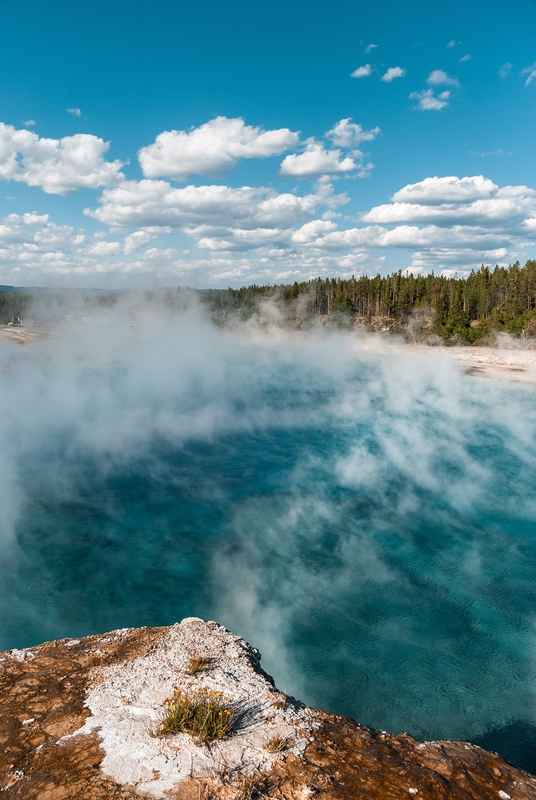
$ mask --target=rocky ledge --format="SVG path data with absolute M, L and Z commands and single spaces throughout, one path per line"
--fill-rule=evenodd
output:
M 391 735 L 307 707 L 279 692 L 261 666 L 258 651 L 216 623 L 191 618 L 168 628 L 127 629 L 77 640 L 59 640 L 26 650 L 13 650 L 0 654 L 0 790 L 6 797 L 42 800 L 95 800 L 102 798 L 162 798 L 190 800 L 268 798 L 291 800 L 354 798 L 373 800 L 392 798 L 502 800 L 536 799 L 536 778 L 517 769 L 498 756 L 468 744 L 449 742 L 419 742 L 407 734 Z M 164 716 L 167 699 L 178 689 L 187 694 L 203 688 L 227 699 L 237 716 L 232 733 L 221 739 L 201 745 L 186 733 L 154 736 Z M 191 669 L 192 657 L 198 661 L 197 669 Z

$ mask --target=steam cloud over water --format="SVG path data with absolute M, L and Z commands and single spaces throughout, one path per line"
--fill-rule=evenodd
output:
M 494 731 L 536 726 L 535 540 L 536 400 L 533 389 L 465 376 L 440 351 L 417 352 L 344 333 L 302 333 L 245 325 L 233 331 L 217 329 L 194 306 L 173 317 L 147 311 L 134 317 L 131 309 L 110 312 L 108 321 L 64 322 L 47 341 L 20 348 L 4 343 L 0 349 L 0 524 L 2 547 L 0 647 L 7 648 L 126 626 L 169 624 L 190 614 L 218 620 L 262 650 L 264 666 L 282 688 L 307 702 L 393 732 L 407 730 L 419 736 L 478 740 Z

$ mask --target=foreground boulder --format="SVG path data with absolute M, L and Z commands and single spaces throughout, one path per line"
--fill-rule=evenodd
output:
M 271 678 L 261 669 L 259 652 L 216 623 L 190 618 L 168 628 L 127 629 L 82 639 L 51 642 L 28 650 L 13 650 L 0 654 L 0 789 L 5 797 L 42 800 L 95 800 L 102 798 L 183 798 L 187 800 L 266 797 L 293 800 L 351 798 L 382 800 L 389 798 L 504 800 L 536 799 L 536 778 L 476 746 L 451 742 L 420 742 L 405 734 L 393 736 L 305 706 L 277 691 Z M 232 732 L 223 738 L 201 743 L 185 732 L 159 736 L 158 731 L 175 690 L 191 696 L 201 689 L 216 697 L 224 697 L 237 718 Z

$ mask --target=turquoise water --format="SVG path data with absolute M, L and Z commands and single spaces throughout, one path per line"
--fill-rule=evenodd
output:
M 152 328 L 111 341 L 102 337 L 17 355 L 2 349 L 0 485 L 2 547 L 0 647 L 26 647 L 51 638 L 82 635 L 126 626 L 170 624 L 190 614 L 218 620 L 259 648 L 279 687 L 313 705 L 392 732 L 407 731 L 421 738 L 471 739 L 536 772 L 536 628 L 536 457 L 536 392 L 530 388 L 465 376 L 434 352 L 421 357 L 384 346 L 381 354 L 360 347 L 352 336 L 268 337 L 224 334 L 190 318 L 188 326 L 170 327 L 164 346 Z

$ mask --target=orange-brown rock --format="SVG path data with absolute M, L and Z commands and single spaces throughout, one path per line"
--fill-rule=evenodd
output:
M 102 766 L 110 744 L 97 728 L 85 733 L 91 713 L 87 698 L 96 685 L 107 680 L 108 668 L 115 666 L 114 681 L 123 667 L 129 675 L 134 662 L 142 665 L 147 658 L 158 656 L 158 649 L 178 626 L 172 628 L 132 629 L 82 639 L 50 642 L 26 651 L 10 651 L 0 654 L 0 789 L 4 797 L 26 800 L 100 800 L 106 798 L 170 797 L 179 799 L 268 797 L 289 800 L 356 798 L 371 800 L 414 798 L 421 800 L 522 800 L 536 797 L 536 778 L 512 766 L 498 756 L 471 745 L 452 742 L 419 742 L 407 734 L 389 735 L 358 724 L 351 720 L 307 709 L 296 703 L 296 719 L 305 743 L 277 754 L 266 769 L 225 769 L 221 763 L 201 774 L 194 771 L 168 790 L 158 789 L 158 770 L 155 770 L 155 788 L 145 775 L 144 781 L 121 782 Z M 258 654 L 249 647 L 215 624 L 193 620 L 188 628 L 211 638 L 230 636 L 239 658 L 245 658 L 265 682 L 267 698 L 281 698 L 258 665 Z M 181 750 L 167 742 L 164 747 Z

